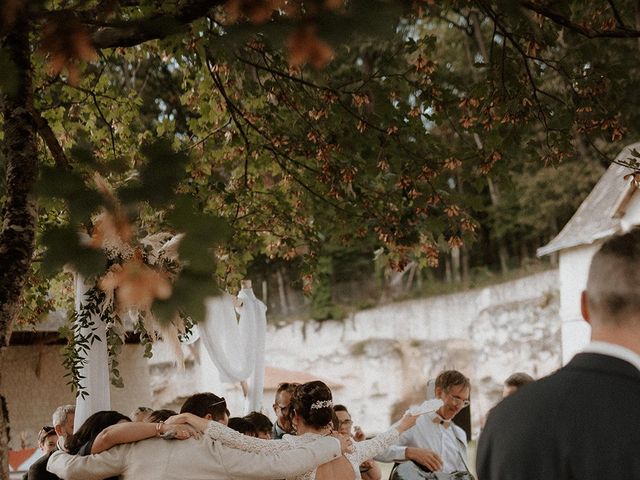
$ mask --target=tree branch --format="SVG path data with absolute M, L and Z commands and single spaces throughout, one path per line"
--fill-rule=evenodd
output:
M 151 16 L 146 18 L 114 23 L 104 26 L 86 25 L 90 30 L 92 43 L 95 48 L 101 49 L 105 48 L 126 47 L 134 46 L 150 40 L 161 39 L 183 31 L 188 24 L 207 15 L 212 8 L 224 4 L 224 0 L 192 0 L 174 12 Z
M 63 149 L 59 143 L 57 138 L 46 119 L 35 108 L 31 107 L 30 112 L 33 119 L 37 127 L 38 132 L 40 136 L 44 141 L 51 153 L 57 166 L 64 169 L 71 169 L 70 163 Z
M 577 23 L 545 6 L 535 2 L 526 0 L 521 0 L 520 5 L 524 8 L 539 14 L 566 28 L 575 32 L 588 38 L 636 38 L 640 37 L 640 30 L 632 29 L 623 26 L 613 30 L 600 30 L 589 28 Z

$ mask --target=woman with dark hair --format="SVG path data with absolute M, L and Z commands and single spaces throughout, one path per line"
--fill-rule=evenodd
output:
M 69 454 L 88 455 L 96 452 L 92 451 L 92 446 L 98 435 L 108 427 L 115 425 L 121 422 L 131 422 L 130 418 L 116 411 L 99 411 L 90 416 L 74 434 L 66 440 L 65 448 Z
M 66 441 L 65 448 L 68 453 L 82 455 L 96 454 L 108 449 L 115 445 L 137 441 L 156 436 L 163 436 L 170 438 L 184 439 L 200 434 L 187 425 L 166 425 L 161 421 L 156 423 L 138 422 L 133 422 L 126 416 L 116 411 L 99 411 L 90 416 L 74 434 Z
M 320 436 L 332 434 L 333 405 L 331 391 L 327 385 L 320 381 L 313 381 L 298 386 L 291 399 L 292 413 L 292 423 L 296 430 L 296 436 L 285 435 L 282 440 L 265 440 L 244 436 L 216 422 L 212 422 L 188 413 L 179 415 L 168 420 L 167 424 L 187 423 L 199 430 L 204 431 L 206 435 L 230 447 L 252 452 L 272 452 L 288 449 L 291 445 L 298 446 L 314 441 Z M 295 480 L 341 480 L 360 479 L 359 465 L 364 461 L 384 452 L 389 446 L 397 441 L 400 434 L 414 425 L 418 417 L 406 415 L 387 431 L 369 440 L 358 442 L 353 445 L 353 452 L 311 471 L 306 472 L 296 477 Z

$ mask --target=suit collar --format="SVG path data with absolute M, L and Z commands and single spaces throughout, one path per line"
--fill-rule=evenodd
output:
M 640 380 L 640 371 L 632 364 L 625 360 L 612 356 L 599 353 L 584 352 L 575 355 L 571 361 L 564 368 L 573 369 L 599 371 L 611 374 L 628 377 L 635 380 Z

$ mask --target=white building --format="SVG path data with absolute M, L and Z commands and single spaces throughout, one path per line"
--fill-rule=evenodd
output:
M 638 187 L 632 175 L 633 170 L 619 164 L 631 157 L 631 149 L 640 149 L 640 141 L 624 148 L 558 235 L 548 244 L 538 249 L 538 256 L 547 255 L 557 251 L 559 255 L 560 302 L 560 314 L 562 322 L 562 352 L 563 364 L 567 363 L 576 353 L 588 344 L 590 335 L 590 327 L 582 318 L 580 310 L 580 296 L 585 287 L 591 258 L 605 239 L 617 233 L 627 231 L 635 225 L 640 225 L 640 194 L 637 194 Z

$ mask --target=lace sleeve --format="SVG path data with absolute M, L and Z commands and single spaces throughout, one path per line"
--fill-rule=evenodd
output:
M 291 448 L 286 441 L 280 440 L 266 440 L 248 436 L 231 429 L 220 423 L 215 421 L 210 421 L 208 426 L 204 433 L 209 437 L 220 442 L 225 446 L 241 450 L 246 452 L 261 453 L 270 453 L 282 451 Z
M 371 439 L 360 442 L 355 442 L 353 445 L 354 449 L 353 453 L 346 454 L 347 457 L 353 465 L 359 465 L 363 462 L 383 453 L 391 445 L 397 442 L 399 438 L 399 432 L 394 426 L 387 431 L 378 435 Z

